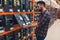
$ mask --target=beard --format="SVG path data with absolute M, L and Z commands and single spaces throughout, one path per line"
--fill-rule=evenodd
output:
M 38 11 L 41 12 L 44 10 L 41 8 L 39 8 Z

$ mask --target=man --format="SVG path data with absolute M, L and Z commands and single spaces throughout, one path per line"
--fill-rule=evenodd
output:
M 37 23 L 29 25 L 31 26 L 35 26 L 38 25 L 38 27 L 36 28 L 36 32 L 37 40 L 44 40 L 44 38 L 45 38 L 47 33 L 48 27 L 50 20 L 50 14 L 46 8 L 45 7 L 45 2 L 41 1 L 40 1 L 38 2 L 37 2 L 39 10 L 41 13 L 39 19 L 38 24 Z M 25 28 L 27 26 L 28 27 L 26 24 Z
M 53 25 L 48 29 L 47 35 L 45 39 L 46 40 L 60 40 L 60 10 L 56 11 L 59 12 L 57 14 L 57 18 Z
M 36 32 L 37 40 L 44 40 L 44 39 L 46 36 L 49 25 L 50 19 L 50 14 L 46 8 L 45 6 L 45 2 L 41 1 L 38 1 L 37 3 L 38 7 L 41 12 L 38 23 L 38 27 L 36 28 Z

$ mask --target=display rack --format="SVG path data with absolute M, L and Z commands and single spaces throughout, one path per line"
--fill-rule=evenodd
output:
M 42 12 L 35 12 L 34 9 L 34 0 L 30 0 L 32 3 L 33 1 L 33 9 L 32 10 L 34 11 L 30 12 L 3 12 L 5 11 L 1 12 L 0 11 L 0 15 L 7 15 L 20 14 L 24 14 L 22 13 L 27 14 L 32 14 L 32 20 L 33 18 L 32 23 L 33 24 L 38 22 L 35 22 L 34 17 L 35 14 L 40 14 Z M 0 33 L 0 37 L 10 33 L 20 29 L 22 28 L 17 24 L 16 24 L 12 27 L 14 27 L 14 29 L 9 31 L 6 31 L 1 34 Z M 32 40 L 34 40 L 34 36 L 35 30 L 34 28 L 36 27 L 32 27 L 31 26 L 32 30 L 31 34 L 26 35 L 28 36 L 23 37 L 23 39 L 21 40 L 25 40 L 31 36 L 32 38 Z M 50 6 L 46 5 L 50 8 L 52 7 Z M 25 26 L 25 28 L 26 28 L 26 27 Z
M 33 19 L 33 23 L 35 23 L 34 20 L 34 13 L 41 13 L 39 12 L 34 12 L 34 0 L 30 0 L 32 3 L 33 1 L 33 11 L 31 12 L 3 12 L 5 11 L 1 12 L 0 11 L 0 15 L 8 15 L 19 14 L 24 14 L 22 13 L 27 14 L 32 14 L 33 16 L 32 15 Z M 5 31 L 4 33 L 0 34 L 0 36 L 2 36 L 14 31 L 21 29 L 21 28 L 17 23 L 15 26 L 14 24 L 14 29 L 9 31 Z M 31 34 L 30 34 L 21 40 L 24 40 L 30 36 L 32 36 L 32 40 L 34 40 L 34 27 L 32 27 L 32 31 Z
M 18 14 L 24 14 L 22 13 L 27 14 L 32 14 L 32 12 L 0 12 L 0 15 L 7 15 Z

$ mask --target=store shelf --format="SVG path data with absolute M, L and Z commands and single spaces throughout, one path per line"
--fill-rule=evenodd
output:
M 33 22 L 29 25 L 27 26 L 29 27 L 22 27 L 25 28 L 32 27 L 33 28 L 37 26 L 34 25 L 38 23 L 37 22 L 36 20 L 35 22 Z
M 9 31 L 6 31 L 0 34 L 0 36 L 1 36 L 5 35 L 9 33 L 17 30 L 20 29 L 19 25 L 17 23 L 15 26 L 14 24 L 14 29 Z
M 33 12 L 0 12 L 0 15 L 7 15 L 18 14 L 32 14 Z M 40 14 L 42 12 L 34 12 L 36 14 Z
M 32 12 L 0 12 L 0 15 L 7 15 L 18 14 L 32 14 Z
M 29 12 L 4 12 L 4 8 L 3 7 L 3 12 L 0 12 L 0 16 L 3 15 L 8 15 L 19 14 L 32 14 L 33 16 L 33 21 L 34 19 L 34 12 L 35 11 Z M 17 24 L 13 26 L 15 28 L 12 30 L 6 31 L 0 34 L 0 36 L 3 36 L 10 33 L 11 32 L 13 32 L 17 30 L 21 29 L 21 27 Z M 34 11 L 34 8 L 34 0 L 30 0 L 28 1 L 32 2 L 33 7 L 32 7 Z M 27 35 L 25 39 L 29 37 L 30 36 L 34 36 L 32 34 L 34 33 L 32 33 L 28 35 L 28 37 Z M 34 25 L 35 22 L 30 23 Z M 32 28 L 34 27 L 30 26 L 28 26 Z M 24 27 L 22 28 L 27 28 L 28 27 Z M 34 32 L 33 30 L 32 32 Z M 33 38 L 32 37 L 32 39 L 33 39 Z
M 17 23 L 15 26 L 14 24 L 14 29 L 9 31 L 6 31 L 0 34 L 0 36 L 2 36 L 14 31 L 21 29 L 21 28 Z M 34 25 L 34 23 L 37 23 L 35 22 L 30 23 Z M 28 27 L 33 27 L 31 25 Z M 25 28 L 29 28 L 27 27 L 22 27 Z
M 7 15 L 18 14 L 32 14 L 33 12 L 0 12 L 0 15 Z M 40 14 L 42 12 L 34 12 L 36 14 Z

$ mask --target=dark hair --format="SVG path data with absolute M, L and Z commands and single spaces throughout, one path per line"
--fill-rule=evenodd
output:
M 37 4 L 43 4 L 45 7 L 45 2 L 43 1 L 38 1 Z

